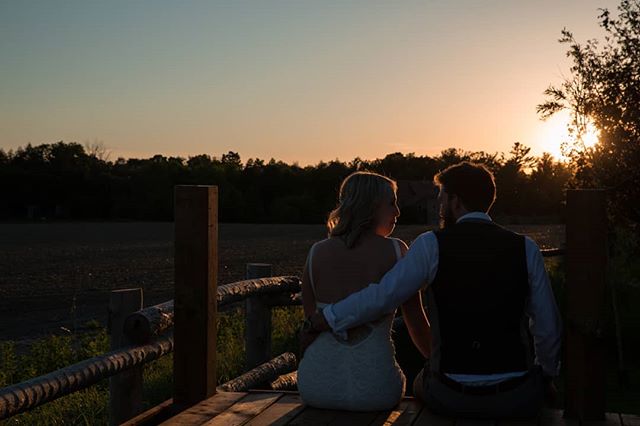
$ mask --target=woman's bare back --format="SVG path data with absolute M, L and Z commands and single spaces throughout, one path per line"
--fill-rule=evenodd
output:
M 396 248 L 392 239 L 372 234 L 361 235 L 357 246 L 348 249 L 342 239 L 334 237 L 318 242 L 313 251 L 313 258 L 311 264 L 311 274 L 315 291 L 316 302 L 327 303 L 334 303 L 363 288 L 370 284 L 379 282 L 383 275 L 394 265 L 397 260 Z

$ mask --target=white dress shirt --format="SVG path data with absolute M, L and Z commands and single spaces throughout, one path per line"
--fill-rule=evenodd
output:
M 414 295 L 422 288 L 426 288 L 434 281 L 438 269 L 439 249 L 437 238 L 433 232 L 429 231 L 417 237 L 404 257 L 396 263 L 394 267 L 385 274 L 379 284 L 372 284 L 340 301 L 323 308 L 323 314 L 335 334 L 343 337 L 349 328 L 371 321 L 391 312 Z M 555 300 L 540 250 L 532 239 L 525 237 L 526 260 L 528 273 L 529 293 L 526 305 L 526 313 L 529 318 L 529 329 L 534 339 L 535 363 L 541 366 L 545 375 L 558 376 L 560 364 L 561 324 Z M 513 373 L 485 375 L 450 375 L 453 379 L 470 384 L 483 384 L 500 381 L 524 373 L 517 372 Z M 492 221 L 487 214 L 479 212 L 471 212 L 459 218 L 458 222 L 470 219 Z

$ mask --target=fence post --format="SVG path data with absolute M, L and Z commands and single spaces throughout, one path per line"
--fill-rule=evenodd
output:
M 142 411 L 142 401 L 143 367 L 141 366 L 122 372 L 109 380 L 109 425 L 118 425 Z M 139 288 L 113 290 L 110 295 L 109 310 L 110 350 L 115 350 L 130 344 L 123 330 L 124 321 L 128 315 L 143 308 L 143 290 Z
M 264 298 L 258 297 L 248 297 L 245 302 L 245 337 L 246 369 L 249 370 L 269 360 L 271 355 L 271 307 L 265 302 Z M 248 263 L 246 266 L 246 279 L 263 278 L 272 276 L 272 265 L 263 263 Z
M 215 394 L 216 386 L 216 325 L 217 303 L 216 299 L 217 283 L 218 228 L 217 220 L 218 200 L 218 186 L 175 186 L 175 257 L 174 338 L 174 409 L 181 410 L 193 405 Z
M 605 190 L 569 190 L 567 194 L 566 255 L 566 286 L 567 296 L 566 319 L 566 393 L 565 416 L 587 420 L 603 420 L 605 412 L 605 350 L 603 338 L 604 324 L 603 308 L 606 297 L 607 236 L 606 195 Z

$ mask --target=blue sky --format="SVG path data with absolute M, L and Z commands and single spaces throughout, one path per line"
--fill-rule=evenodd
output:
M 376 158 L 395 151 L 434 155 L 446 147 L 507 152 L 515 140 L 532 147 L 535 153 L 557 150 L 564 124 L 561 117 L 545 124 L 538 120 L 534 106 L 543 100 L 542 91 L 569 73 L 565 47 L 556 42 L 563 27 L 571 29 L 579 40 L 603 36 L 596 19 L 599 6 L 615 10 L 617 2 L 604 0 L 538 1 L 309 1 L 14 1 L 0 2 L 0 148 L 7 150 L 26 145 L 60 141 L 87 143 L 103 142 L 113 157 L 146 157 L 157 153 L 186 156 L 204 153 L 218 156 L 230 150 L 239 152 L 244 160 L 256 157 L 308 164 L 330 159 Z

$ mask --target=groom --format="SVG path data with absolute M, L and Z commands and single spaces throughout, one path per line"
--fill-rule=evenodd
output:
M 425 290 L 432 335 L 431 355 L 414 383 L 414 393 L 435 413 L 464 417 L 499 418 L 535 416 L 542 403 L 545 390 L 554 390 L 552 379 L 558 374 L 561 327 L 557 308 L 540 250 L 530 238 L 514 233 L 495 224 L 487 213 L 495 201 L 496 188 L 493 175 L 483 166 L 463 161 L 442 171 L 434 179 L 440 189 L 439 197 L 441 230 L 421 234 L 412 244 L 407 254 L 384 276 L 379 284 L 373 284 L 333 305 L 328 306 L 308 319 L 307 335 L 302 338 L 310 341 L 315 333 L 330 329 L 343 336 L 347 329 L 375 319 L 395 309 L 421 289 Z

